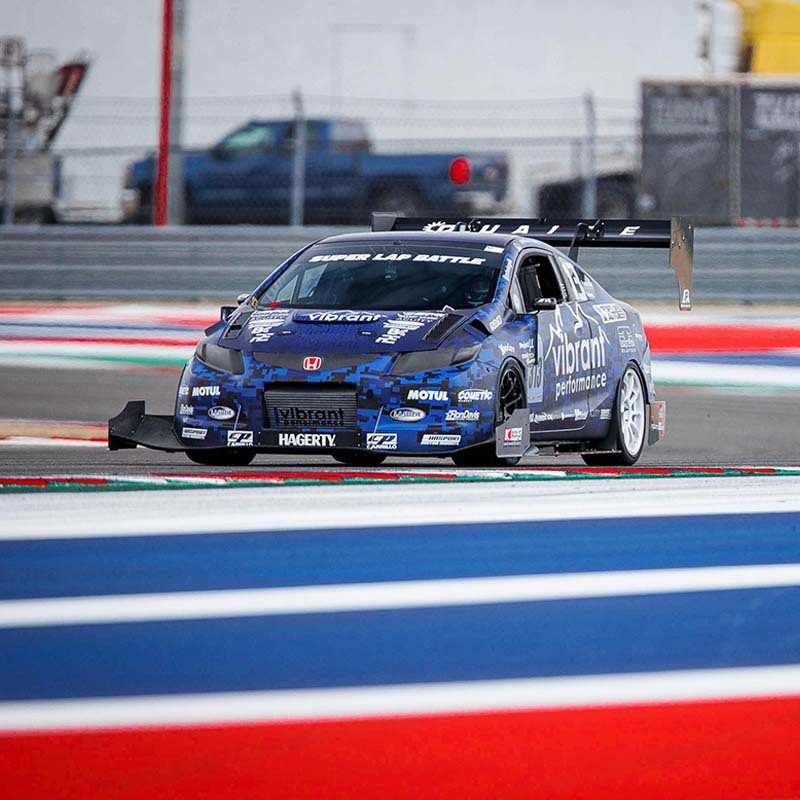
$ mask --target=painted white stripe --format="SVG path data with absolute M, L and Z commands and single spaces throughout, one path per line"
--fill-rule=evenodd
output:
M 34 500 L 25 493 L 0 494 L 0 540 L 26 540 L 110 536 L 181 535 L 208 532 L 272 531 L 290 536 L 295 530 L 398 526 L 487 524 L 494 525 L 509 522 L 692 515 L 700 518 L 696 524 L 702 526 L 702 515 L 724 513 L 800 512 L 800 476 L 749 476 L 648 480 L 607 480 L 448 484 L 446 488 L 433 484 L 343 485 L 308 487 L 199 489 L 153 494 L 147 491 L 41 493 Z M 184 462 L 182 453 L 170 458 Z
M 759 365 L 718 364 L 707 362 L 694 362 L 662 360 L 654 356 L 652 366 L 653 380 L 657 383 L 679 383 L 705 386 L 722 385 L 747 387 L 752 386 L 761 386 L 769 388 L 796 389 L 800 387 L 800 368 L 787 366 Z
M 85 439 L 62 437 L 8 436 L 0 439 L 0 447 L 7 446 L 32 447 L 100 447 L 107 448 L 107 441 L 93 441 Z
M 385 582 L 261 589 L 162 593 L 9 601 L 0 602 L 0 628 L 250 616 L 379 610 L 552 600 L 746 589 L 800 585 L 800 564 L 775 564 L 771 565 L 531 575 L 458 579 Z
M 794 697 L 800 695 L 800 665 L 683 671 L 530 679 L 417 684 L 371 687 L 156 696 L 0 703 L 0 731 L 88 730 L 102 728 L 337 719 L 547 709 L 722 700 L 767 697 Z

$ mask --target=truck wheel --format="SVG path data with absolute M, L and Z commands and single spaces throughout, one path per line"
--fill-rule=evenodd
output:
M 615 439 L 618 452 L 606 453 L 588 453 L 582 455 L 584 462 L 592 466 L 629 466 L 635 464 L 640 457 L 644 448 L 647 429 L 645 393 L 640 375 L 635 367 L 628 365 L 621 378 L 617 389 L 610 441 Z
M 520 370 L 514 362 L 509 362 L 503 368 L 497 383 L 495 394 L 495 414 L 493 430 L 499 426 L 517 410 L 525 407 L 526 399 L 524 379 Z M 494 439 L 490 442 L 452 454 L 451 458 L 457 467 L 506 467 L 516 465 L 521 459 L 517 457 L 500 457 L 496 455 L 496 445 Z
M 242 448 L 220 449 L 194 450 L 185 451 L 188 458 L 195 463 L 207 466 L 230 467 L 241 467 L 249 465 L 253 460 L 256 454 L 254 450 Z
M 422 212 L 421 203 L 418 193 L 411 187 L 396 186 L 379 190 L 372 196 L 372 206 L 375 211 L 389 212 L 404 216 L 419 216 Z

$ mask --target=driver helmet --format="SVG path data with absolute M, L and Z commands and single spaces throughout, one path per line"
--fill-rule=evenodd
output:
M 476 307 L 488 302 L 491 288 L 491 282 L 488 276 L 481 274 L 473 275 L 465 291 L 465 298 L 467 303 L 472 307 Z

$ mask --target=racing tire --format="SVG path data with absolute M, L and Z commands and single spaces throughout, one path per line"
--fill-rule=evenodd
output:
M 229 449 L 222 449 L 192 450 L 186 451 L 186 455 L 194 463 L 206 466 L 225 467 L 243 467 L 249 465 L 255 457 L 256 453 L 252 449 L 238 448 L 233 448 Z
M 509 418 L 513 412 L 527 405 L 524 379 L 520 369 L 515 362 L 508 362 L 501 370 L 495 392 L 494 430 Z M 509 467 L 519 463 L 521 457 L 497 457 L 495 440 L 450 455 L 457 467 Z
M 583 461 L 589 466 L 631 466 L 637 462 L 644 449 L 647 431 L 646 418 L 647 407 L 644 388 L 639 372 L 635 367 L 629 364 L 626 368 L 618 384 L 611 430 L 609 438 L 616 452 L 582 454 Z
M 379 466 L 386 459 L 385 455 L 373 452 L 362 452 L 357 451 L 353 452 L 332 454 L 332 457 L 338 462 L 349 466 L 360 467 L 372 467 Z

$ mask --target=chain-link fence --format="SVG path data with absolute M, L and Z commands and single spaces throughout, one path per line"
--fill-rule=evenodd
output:
M 635 191 L 633 177 L 638 160 L 636 109 L 629 103 L 594 98 L 571 98 L 536 101 L 416 101 L 314 97 L 304 97 L 305 144 L 302 219 L 307 224 L 366 224 L 373 209 L 432 214 L 580 214 L 583 210 L 624 216 L 631 210 Z M 298 143 L 297 109 L 289 96 L 257 97 L 196 99 L 187 103 L 183 126 L 190 146 L 182 150 L 186 223 L 289 223 Z M 57 216 L 63 221 L 125 221 L 143 223 L 152 221 L 155 167 L 156 102 L 150 99 L 82 98 L 77 101 L 58 153 L 61 180 Z M 586 190 L 589 176 L 597 176 L 590 198 Z

